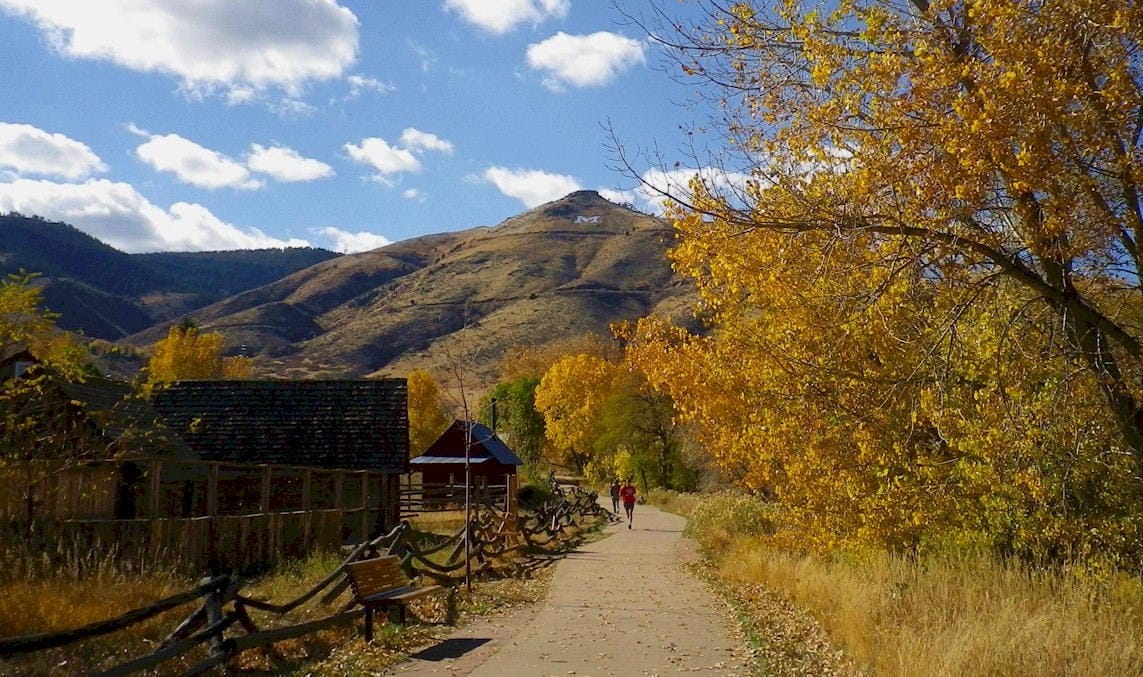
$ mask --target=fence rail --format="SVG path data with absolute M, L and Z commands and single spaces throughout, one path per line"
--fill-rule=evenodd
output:
M 156 648 L 98 674 L 125 675 L 151 668 L 185 655 L 199 647 L 208 646 L 207 656 L 188 668 L 187 674 L 198 674 L 223 664 L 242 652 L 358 620 L 363 614 L 350 596 L 334 613 L 315 620 L 292 622 L 288 615 L 314 599 L 328 607 L 344 596 L 349 584 L 344 574 L 347 563 L 382 554 L 398 555 L 407 576 L 425 575 L 452 586 L 458 583 L 455 573 L 468 562 L 477 574 L 517 574 L 526 569 L 531 556 L 567 546 L 570 527 L 588 520 L 611 519 L 611 514 L 599 505 L 595 495 L 575 489 L 557 502 L 544 505 L 533 512 L 516 516 L 493 507 L 480 507 L 460 530 L 444 539 L 418 531 L 405 520 L 385 535 L 357 544 L 331 573 L 305 593 L 285 603 L 274 603 L 241 594 L 246 580 L 234 574 L 203 580 L 197 587 L 113 618 L 72 630 L 21 637 L 0 638 L 0 656 L 8 657 L 60 647 L 123 630 L 165 612 L 201 599 L 201 603 L 179 623 Z M 283 627 L 260 627 L 251 614 L 251 609 L 287 622 Z

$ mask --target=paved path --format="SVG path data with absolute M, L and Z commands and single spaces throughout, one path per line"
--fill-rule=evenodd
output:
M 665 675 L 679 673 L 728 676 L 749 674 L 742 640 L 732 637 L 725 605 L 679 566 L 691 554 L 690 541 L 681 537 L 685 519 L 641 504 L 636 510 L 634 528 L 629 530 L 625 521 L 608 527 L 606 538 L 582 547 L 557 564 L 548 600 L 506 618 L 480 620 L 454 633 L 439 645 L 421 652 L 395 668 L 391 674 L 414 675 L 442 674 L 505 677 L 555 675 Z

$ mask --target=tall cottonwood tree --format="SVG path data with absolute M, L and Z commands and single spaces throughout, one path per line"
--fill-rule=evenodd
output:
M 694 23 L 675 21 L 655 36 L 674 56 L 684 79 L 698 80 L 723 108 L 715 124 L 750 177 L 733 192 L 696 181 L 691 195 L 672 195 L 685 205 L 679 220 L 684 246 L 675 258 L 679 268 L 732 292 L 750 281 L 718 277 L 733 268 L 745 235 L 764 230 L 778 235 L 774 255 L 807 257 L 823 276 L 865 277 L 865 284 L 846 289 L 849 304 L 838 298 L 836 319 L 866 306 L 908 277 L 938 289 L 943 301 L 930 310 L 943 312 L 929 338 L 955 338 L 966 308 L 990 302 L 1002 277 L 1017 284 L 1003 293 L 1017 302 L 997 305 L 1014 313 L 1000 322 L 1042 309 L 1053 317 L 1038 349 L 1084 365 L 1139 472 L 1143 465 L 1143 413 L 1141 406 L 1140 260 L 1143 105 L 1143 7 L 1134 2 L 1016 0 L 845 0 L 818 6 L 790 0 L 729 3 L 699 0 L 706 17 Z M 874 255 L 866 260 L 836 255 L 854 246 Z M 940 349 L 939 339 L 920 352 Z
M 250 378 L 252 371 L 251 360 L 243 356 L 223 356 L 224 338 L 220 332 L 204 333 L 192 323 L 185 322 L 170 328 L 166 337 L 157 343 L 147 365 L 148 382 L 152 384 L 182 380 L 205 379 L 239 379 Z
M 789 545 L 829 548 L 846 543 L 918 550 L 932 543 L 984 542 L 1004 552 L 1040 557 L 1101 553 L 1143 562 L 1139 398 L 1141 393 L 1137 183 L 1140 179 L 1140 9 L 1093 2 L 838 2 L 823 13 L 792 2 L 726 4 L 702 0 L 708 20 L 674 26 L 659 36 L 675 55 L 683 78 L 699 78 L 725 109 L 717 126 L 737 154 L 743 182 L 695 180 L 671 212 L 680 242 L 671 255 L 676 269 L 696 283 L 711 331 L 700 336 L 651 318 L 629 333 L 629 359 L 671 398 L 725 474 L 778 502 L 788 526 L 778 533 Z
M 410 444 L 409 448 L 410 458 L 420 455 L 451 425 L 454 420 L 444 405 L 444 397 L 440 386 L 432 375 L 427 370 L 417 369 L 411 371 L 407 376 L 408 410 Z

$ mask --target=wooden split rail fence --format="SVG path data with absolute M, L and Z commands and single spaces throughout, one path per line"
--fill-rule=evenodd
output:
M 182 656 L 185 662 L 193 650 L 206 646 L 206 655 L 185 669 L 187 674 L 199 674 L 225 663 L 242 652 L 362 619 L 363 612 L 353 595 L 345 595 L 351 583 L 345 571 L 350 563 L 383 555 L 399 556 L 402 570 L 412 579 L 423 575 L 454 587 L 459 581 L 454 574 L 469 561 L 475 561 L 474 573 L 485 575 L 519 574 L 527 568 L 521 563 L 568 546 L 572 526 L 583 525 L 586 520 L 610 519 L 612 514 L 599 505 L 595 495 L 578 489 L 564 495 L 563 499 L 511 520 L 504 512 L 484 506 L 473 514 L 471 520 L 452 536 L 439 536 L 417 530 L 405 520 L 387 534 L 353 547 L 337 568 L 309 590 L 290 602 L 277 604 L 242 594 L 245 579 L 233 574 L 204 579 L 197 587 L 115 617 L 69 631 L 0 639 L 0 658 L 61 648 L 77 642 L 122 631 L 168 611 L 202 600 L 153 650 L 96 674 L 125 675 L 150 669 Z M 315 600 L 326 608 L 342 601 L 334 613 L 317 619 L 291 623 L 290 613 Z M 252 610 L 287 624 L 268 627 L 265 618 L 256 623 Z M 448 623 L 454 614 L 449 596 Z M 465 560 L 466 543 L 471 560 Z

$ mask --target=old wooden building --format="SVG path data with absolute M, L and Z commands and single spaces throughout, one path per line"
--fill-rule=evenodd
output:
M 214 495 L 197 491 L 191 501 L 196 507 L 208 502 L 206 512 L 233 513 L 257 507 L 272 510 L 289 506 L 301 510 L 362 505 L 377 515 L 370 531 L 392 527 L 399 519 L 399 477 L 408 471 L 408 423 L 405 379 L 361 380 L 243 381 L 185 381 L 169 384 L 153 393 L 152 403 L 169 429 L 178 434 L 203 461 L 224 463 L 230 477 L 217 477 Z M 263 477 L 257 482 L 246 477 L 255 465 Z M 275 473 L 273 465 L 295 470 Z
M 455 504 L 463 494 L 467 463 L 473 487 L 483 501 L 502 504 L 509 510 L 515 510 L 516 473 L 523 462 L 490 428 L 480 423 L 457 420 L 422 454 L 410 461 L 411 471 L 419 476 L 406 490 L 406 494 L 412 493 L 421 497 L 419 501 L 410 503 L 413 509 L 426 510 Z

